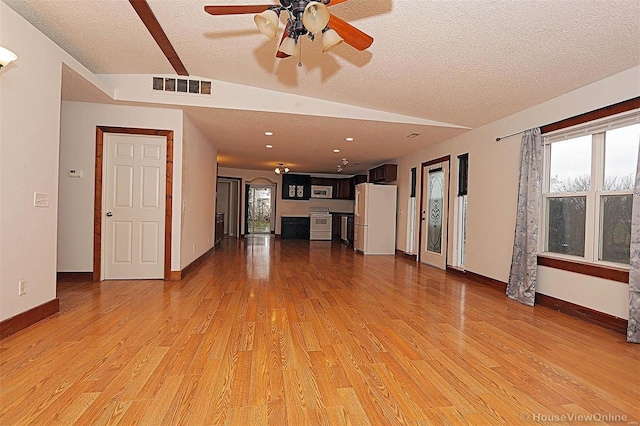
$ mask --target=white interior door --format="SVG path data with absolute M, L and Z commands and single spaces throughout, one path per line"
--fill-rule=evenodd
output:
M 422 225 L 421 229 L 420 262 L 442 269 L 446 269 L 447 239 L 448 207 L 449 177 L 449 160 L 423 168 L 422 179 L 422 198 L 421 215 Z
M 151 279 L 164 277 L 164 249 L 166 173 L 166 137 L 122 134 L 107 134 L 104 146 L 103 177 L 103 224 L 102 275 L 103 279 Z

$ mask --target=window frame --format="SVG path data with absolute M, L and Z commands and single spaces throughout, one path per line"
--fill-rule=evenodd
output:
M 601 210 L 601 201 L 603 196 L 614 195 L 633 195 L 633 188 L 626 190 L 604 190 L 605 164 L 605 132 L 640 123 L 640 109 L 621 113 L 567 128 L 563 128 L 543 135 L 543 160 L 542 203 L 540 211 L 538 249 L 540 256 L 572 262 L 584 263 L 607 268 L 629 270 L 628 264 L 599 260 L 601 248 L 600 236 L 602 215 Z M 551 145 L 563 141 L 591 134 L 591 168 L 590 187 L 589 191 L 571 192 L 550 192 Z M 585 239 L 584 256 L 578 256 L 552 252 L 548 251 L 548 214 L 549 198 L 579 197 L 586 196 Z
M 468 208 L 468 181 L 469 173 L 468 169 L 469 163 L 469 152 L 457 156 L 457 188 L 454 204 L 454 237 L 453 266 L 461 270 L 465 270 L 466 258 L 466 240 Z

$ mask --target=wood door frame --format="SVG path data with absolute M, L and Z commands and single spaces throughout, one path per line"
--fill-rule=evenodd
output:
M 417 258 L 418 262 L 422 262 L 421 257 L 422 252 L 421 250 L 423 226 L 422 210 L 425 192 L 424 184 L 425 170 L 429 166 L 447 161 L 449 161 L 448 175 L 448 182 L 449 184 L 446 189 L 448 195 L 447 198 L 447 219 L 446 224 L 443 224 L 446 237 L 447 237 L 447 246 L 444 254 L 445 258 L 445 269 L 448 262 L 448 243 L 450 195 L 450 189 L 451 183 L 450 179 L 451 171 L 451 155 L 447 155 L 436 159 L 421 163 L 420 186 L 420 197 L 419 212 L 420 210 L 419 219 L 420 217 L 419 224 L 418 249 Z
M 92 277 L 94 281 L 99 281 L 101 277 L 102 257 L 102 224 L 103 166 L 103 160 L 104 138 L 106 133 L 135 135 L 162 136 L 166 138 L 166 189 L 165 200 L 164 279 L 171 280 L 171 256 L 172 234 L 172 197 L 173 175 L 173 154 L 174 132 L 169 130 L 100 126 L 96 126 L 95 173 L 94 208 L 94 234 L 93 257 L 93 272 Z

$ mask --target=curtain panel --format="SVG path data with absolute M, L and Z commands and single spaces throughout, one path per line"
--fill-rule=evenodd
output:
M 542 200 L 542 184 L 543 148 L 540 127 L 524 131 L 521 144 L 520 171 L 516 223 L 511 268 L 506 292 L 507 296 L 529 306 L 533 306 L 535 302 L 535 294 L 537 279 L 537 252 L 540 208 Z
M 633 201 L 631 236 L 630 258 L 629 281 L 629 316 L 627 334 L 627 342 L 640 343 L 640 149 L 639 149 Z

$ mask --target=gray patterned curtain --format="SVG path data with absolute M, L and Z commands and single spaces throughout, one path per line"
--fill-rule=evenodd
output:
M 533 306 L 535 302 L 535 294 L 537 278 L 537 248 L 540 208 L 542 196 L 542 181 L 543 151 L 540 127 L 524 131 L 521 146 L 520 172 L 516 224 L 511 269 L 506 292 L 507 296 L 529 306 Z
M 633 198 L 633 209 L 631 235 L 630 259 L 629 282 L 629 316 L 627 334 L 627 342 L 640 343 L 640 149 L 639 149 L 637 170 L 636 173 L 635 186 Z

